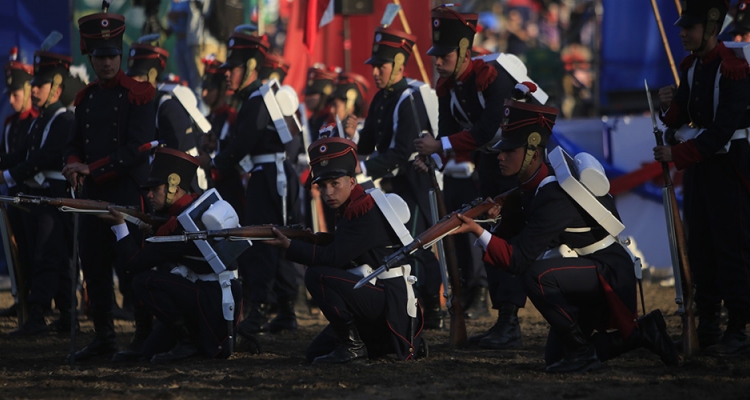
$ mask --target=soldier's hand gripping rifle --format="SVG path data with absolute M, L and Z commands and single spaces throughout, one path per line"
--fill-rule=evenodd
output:
M 131 206 L 118 206 L 104 201 L 69 198 L 57 198 L 19 194 L 18 196 L 0 196 L 0 201 L 16 204 L 47 205 L 57 207 L 64 212 L 92 214 L 102 214 L 109 213 L 108 208 L 111 207 L 123 214 L 125 220 L 138 226 L 139 229 L 153 226 L 154 220 L 151 216 Z
M 693 309 L 693 290 L 691 274 L 687 253 L 687 247 L 682 223 L 669 169 L 668 163 L 662 162 L 662 168 L 664 183 L 662 190 L 663 202 L 665 210 L 675 284 L 676 296 L 675 301 L 678 306 L 678 311 L 682 317 L 682 333 L 683 357 L 687 358 L 698 352 L 699 346 Z M 664 146 L 663 133 L 657 126 L 653 104 L 647 82 L 644 80 L 653 126 L 653 131 L 658 146 Z
M 488 198 L 484 200 L 478 198 L 462 208 L 447 215 L 435 224 L 413 239 L 413 241 L 385 258 L 382 265 L 371 274 L 361 279 L 354 287 L 355 289 L 360 288 L 366 284 L 371 280 L 389 269 L 403 265 L 407 257 L 420 248 L 428 249 L 435 243 L 460 227 L 462 223 L 457 215 L 462 214 L 469 218 L 473 219 L 485 213 L 494 206 L 502 204 L 503 198 L 499 197 L 493 199 Z
M 313 233 L 309 231 L 295 227 L 267 225 L 254 225 L 252 226 L 215 230 L 209 230 L 193 232 L 187 232 L 178 235 L 160 236 L 155 236 L 145 239 L 149 242 L 157 243 L 178 242 L 184 242 L 194 240 L 223 239 L 236 241 L 245 240 L 254 240 L 259 241 L 276 239 L 277 237 L 273 230 L 273 228 L 290 239 L 302 240 L 308 242 L 319 245 L 327 245 L 333 242 L 335 235 L 331 233 Z

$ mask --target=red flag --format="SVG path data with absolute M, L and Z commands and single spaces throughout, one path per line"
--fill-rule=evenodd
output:
M 307 9 L 306 18 L 304 42 L 308 53 L 312 53 L 314 46 L 318 30 L 333 20 L 334 14 L 334 0 L 309 0 Z

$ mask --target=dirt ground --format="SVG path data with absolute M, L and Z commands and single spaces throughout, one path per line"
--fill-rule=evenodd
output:
M 545 373 L 542 356 L 548 325 L 530 303 L 520 312 L 524 341 L 523 347 L 516 350 L 486 350 L 474 347 L 458 351 L 448 350 L 448 331 L 428 331 L 426 335 L 430 344 L 430 358 L 414 362 L 400 362 L 387 358 L 370 361 L 367 365 L 314 367 L 306 363 L 303 356 L 306 345 L 325 325 L 324 318 L 306 315 L 299 318 L 300 328 L 297 332 L 261 337 L 264 351 L 261 355 L 236 354 L 229 360 L 192 359 L 173 365 L 152 365 L 148 363 L 115 364 L 106 360 L 82 362 L 72 367 L 63 362 L 70 347 L 69 338 L 52 335 L 24 340 L 0 339 L 0 398 L 113 398 L 117 399 L 300 398 L 478 399 L 644 399 L 750 399 L 750 356 L 722 360 L 697 355 L 680 367 L 666 368 L 656 356 L 642 348 L 608 362 L 600 370 L 578 375 L 553 375 Z M 674 315 L 675 309 L 673 289 L 650 284 L 645 287 L 647 308 L 664 310 L 671 334 L 676 338 L 680 332 L 679 317 Z M 123 347 L 130 341 L 135 327 L 131 322 L 117 320 L 118 340 Z M 466 322 L 469 335 L 480 332 L 492 326 L 494 317 Z M 84 319 L 77 340 L 79 349 L 93 338 L 92 322 Z M 0 333 L 4 334 L 17 326 L 15 319 L 0 319 Z M 0 307 L 8 307 L 13 301 L 9 292 L 1 292 Z

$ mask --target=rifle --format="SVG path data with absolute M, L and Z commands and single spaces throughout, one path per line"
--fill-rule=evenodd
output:
M 57 207 L 64 212 L 82 213 L 91 214 L 101 214 L 108 213 L 110 207 L 123 214 L 125 220 L 134 224 L 141 228 L 147 226 L 153 226 L 156 219 L 132 206 L 121 206 L 98 200 L 93 200 L 70 198 L 57 198 L 19 194 L 20 195 L 14 197 L 8 196 L 0 196 L 0 201 L 16 204 L 47 205 Z
M 462 223 L 457 215 L 462 214 L 467 217 L 473 219 L 483 214 L 496 205 L 502 205 L 504 198 L 507 194 L 503 194 L 494 199 L 488 198 L 486 199 L 478 198 L 462 208 L 447 215 L 431 227 L 418 236 L 411 242 L 385 258 L 382 265 L 372 273 L 359 281 L 354 287 L 355 289 L 360 288 L 379 275 L 395 267 L 401 266 L 409 255 L 410 255 L 420 248 L 428 249 L 434 244 L 448 235 L 460 227 Z
M 252 225 L 252 226 L 215 230 L 208 230 L 193 232 L 187 232 L 178 235 L 160 236 L 155 236 L 145 239 L 149 242 L 156 243 L 179 242 L 185 242 L 193 240 L 207 240 L 211 238 L 216 239 L 224 238 L 231 241 L 252 240 L 271 240 L 277 238 L 271 228 L 275 228 L 281 233 L 291 239 L 298 239 L 318 245 L 327 245 L 333 242 L 335 235 L 331 233 L 313 233 L 298 227 L 266 225 Z
M 684 231 L 669 169 L 668 163 L 661 162 L 664 184 L 662 191 L 663 201 L 665 210 L 675 284 L 676 296 L 675 301 L 678 306 L 678 312 L 682 317 L 683 357 L 687 358 L 699 351 L 699 345 L 693 309 L 693 289 Z M 653 104 L 647 82 L 644 80 L 651 115 L 655 138 L 658 146 L 664 146 L 663 133 L 658 127 L 656 122 Z

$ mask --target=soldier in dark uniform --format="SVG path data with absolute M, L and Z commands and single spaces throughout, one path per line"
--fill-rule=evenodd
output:
M 111 210 L 109 220 L 113 223 L 112 230 L 116 234 L 118 260 L 124 264 L 123 269 L 134 276 L 133 289 L 137 296 L 148 308 L 159 322 L 152 328 L 150 321 L 143 321 L 143 325 L 137 326 L 136 331 L 146 336 L 141 349 L 130 353 L 129 359 L 145 359 L 155 363 L 171 362 L 199 354 L 212 358 L 225 358 L 229 356 L 230 340 L 227 323 L 222 312 L 222 295 L 221 278 L 206 261 L 194 242 L 148 243 L 141 248 L 118 211 Z M 169 148 L 161 148 L 156 150 L 146 186 L 149 190 L 147 197 L 155 212 L 164 214 L 171 219 L 156 232 L 156 236 L 181 234 L 185 231 L 175 219 L 200 196 L 189 192 L 199 161 L 188 154 Z M 234 310 L 234 322 L 240 314 L 241 288 L 237 279 L 231 279 L 231 293 L 237 306 Z M 230 264 L 234 271 L 236 276 L 236 264 Z
M 750 125 L 750 82 L 748 62 L 739 57 L 716 38 L 727 10 L 724 1 L 710 1 L 688 1 L 676 25 L 680 27 L 683 47 L 692 53 L 681 62 L 681 85 L 675 92 L 673 87 L 662 88 L 659 92 L 663 114 L 662 120 L 668 128 L 667 137 L 668 146 L 656 146 L 654 150 L 655 160 L 675 163 L 676 168 L 684 171 L 684 213 L 687 229 L 688 255 L 695 285 L 695 302 L 699 316 L 698 337 L 701 347 L 714 355 L 735 355 L 750 349 L 745 331 L 750 315 L 750 198 L 750 145 L 747 132 Z M 727 328 L 722 335 L 720 324 L 722 301 L 728 312 Z
M 424 104 L 420 92 L 410 87 L 404 75 L 404 70 L 417 38 L 394 28 L 376 28 L 372 56 L 364 63 L 372 65 L 374 80 L 379 89 L 372 100 L 363 128 L 359 133 L 359 154 L 375 154 L 360 163 L 362 173 L 374 180 L 382 178 L 380 184 L 384 191 L 398 194 L 409 205 L 411 218 L 406 225 L 413 237 L 419 234 L 432 224 L 428 194 L 431 187 L 431 177 L 414 169 L 411 161 L 415 153 L 414 140 L 418 138 L 422 130 L 431 131 Z M 415 254 L 414 265 L 420 291 L 419 297 L 425 310 L 425 328 L 442 328 L 442 315 L 440 309 L 440 267 L 432 250 L 421 249 Z M 346 129 L 356 129 L 356 120 L 346 119 Z M 353 136 L 347 131 L 347 136 Z
M 318 137 L 318 133 L 321 127 L 326 124 L 334 121 L 330 113 L 329 102 L 328 96 L 332 95 L 334 88 L 334 81 L 337 77 L 336 73 L 325 69 L 325 66 L 317 65 L 308 69 L 308 78 L 306 86 L 303 92 L 304 96 L 304 101 L 307 111 L 310 115 L 308 117 L 309 131 L 313 141 Z
M 502 138 L 500 144 L 499 166 L 504 175 L 511 177 L 518 176 L 523 193 L 536 192 L 526 213 L 527 222 L 518 235 L 509 240 L 493 235 L 465 216 L 458 215 L 464 224 L 455 232 L 470 231 L 477 235 L 484 250 L 484 260 L 521 278 L 531 301 L 551 326 L 545 350 L 546 372 L 583 372 L 600 367 L 601 362 L 638 347 L 645 347 L 655 352 L 668 365 L 677 365 L 679 358 L 676 350 L 668 335 L 664 320 L 659 309 L 637 320 L 636 282 L 633 257 L 611 232 L 609 221 L 619 221 L 613 198 L 605 193 L 595 198 L 589 188 L 580 188 L 598 205 L 603 205 L 610 214 L 610 219 L 601 221 L 590 215 L 585 203 L 579 204 L 554 176 L 546 177 L 547 168 L 544 164 L 544 149 L 559 111 L 554 108 L 506 100 L 505 105 Z M 563 257 L 563 246 L 571 253 Z
M 122 37 L 125 27 L 124 16 L 105 12 L 82 17 L 78 22 L 81 34 L 82 52 L 89 55 L 89 60 L 98 78 L 79 93 L 76 99 L 75 124 L 65 151 L 66 164 L 63 173 L 76 191 L 79 187 L 83 198 L 102 200 L 120 205 L 134 206 L 143 209 L 145 202 L 140 187 L 149 172 L 148 155 L 139 151 L 140 146 L 154 140 L 155 106 L 153 102 L 155 90 L 150 84 L 133 80 L 120 69 L 122 54 Z M 94 341 L 75 354 L 77 360 L 103 355 L 109 356 L 117 350 L 112 313 L 113 305 L 113 286 L 112 271 L 115 241 L 111 234 L 109 225 L 96 217 L 81 215 L 80 221 L 79 251 L 82 269 L 87 283 L 91 314 L 96 332 Z M 129 283 L 121 280 L 120 285 L 128 288 Z
M 220 68 L 223 64 L 212 56 L 203 60 L 205 65 L 202 86 L 203 90 L 202 95 L 204 104 L 210 109 L 209 113 L 206 117 L 211 124 L 212 128 L 211 132 L 203 136 L 203 151 L 214 155 L 227 147 L 230 143 L 232 130 L 231 126 L 235 123 L 237 116 L 237 111 L 228 101 L 227 84 L 224 69 Z M 243 182 L 238 169 L 230 169 L 221 174 L 209 165 L 204 169 L 210 178 L 211 186 L 217 189 L 222 198 L 230 203 L 239 216 L 241 225 L 245 225 L 245 202 Z
M 197 156 L 197 141 L 198 133 L 190 116 L 179 100 L 173 97 L 170 93 L 158 90 L 154 100 L 156 107 L 156 139 L 167 146 L 184 152 L 195 151 Z M 169 53 L 162 48 L 147 42 L 139 42 L 131 45 L 128 57 L 128 67 L 126 74 L 135 80 L 141 82 L 148 82 L 156 89 L 165 69 Z
M 491 146 L 497 141 L 495 137 L 503 117 L 497 110 L 502 109 L 504 99 L 509 97 L 516 83 L 508 72 L 501 68 L 470 58 L 473 39 L 477 24 L 477 14 L 460 14 L 449 8 L 440 6 L 432 10 L 433 32 L 433 45 L 426 53 L 435 57 L 437 71 L 441 75 L 436 87 L 439 103 L 439 130 L 438 140 L 428 137 L 416 140 L 416 147 L 421 155 L 437 154 L 454 160 L 455 167 L 446 165 L 444 171 L 444 187 L 446 208 L 457 209 L 477 196 L 492 197 L 511 189 L 519 184 L 515 179 L 503 176 L 499 169 L 493 153 L 487 151 L 487 145 Z M 503 271 L 485 265 L 493 308 L 498 309 L 498 319 L 495 325 L 485 334 L 470 338 L 479 342 L 481 347 L 500 349 L 521 346 L 521 333 L 517 315 L 518 309 L 524 306 L 526 299 L 521 282 Z M 456 249 L 458 260 L 464 260 L 463 268 L 472 268 L 474 275 L 479 275 L 473 262 L 478 262 L 470 247 L 474 239 L 467 235 L 456 239 Z M 479 183 L 478 193 L 472 180 L 470 167 L 467 162 L 475 162 Z M 480 278 L 476 285 L 484 285 Z
M 34 78 L 31 82 L 31 99 L 41 114 L 34 120 L 26 136 L 24 145 L 0 160 L 0 182 L 12 188 L 23 182 L 27 194 L 52 197 L 67 197 L 67 184 L 60 171 L 63 151 L 74 121 L 74 114 L 67 110 L 59 100 L 64 88 L 63 81 L 68 73 L 72 57 L 45 51 L 37 51 L 34 55 Z M 61 319 L 56 325 L 60 332 L 69 332 L 71 317 L 71 276 L 69 260 L 70 238 L 72 233 L 70 216 L 50 207 L 42 205 L 29 205 L 29 213 L 24 217 L 26 238 L 31 257 L 29 306 L 29 317 L 19 328 L 9 333 L 8 337 L 24 337 L 45 333 L 49 330 L 43 315 L 54 297 Z
M 266 38 L 240 31 L 232 34 L 228 46 L 229 54 L 226 62 L 228 86 L 242 101 L 229 145 L 213 158 L 212 163 L 221 175 L 237 167 L 250 174 L 245 194 L 246 202 L 245 223 L 249 225 L 268 224 L 285 225 L 298 222 L 295 212 L 299 193 L 299 179 L 285 156 L 285 148 L 272 120 L 259 89 L 262 85 L 258 77 L 258 71 L 268 50 L 269 44 Z M 239 325 L 240 332 L 249 335 L 265 332 L 269 330 L 296 329 L 294 307 L 297 291 L 294 266 L 283 258 L 280 250 L 266 246 L 254 246 L 242 256 L 253 263 L 240 262 L 240 272 L 244 285 L 249 292 L 248 316 Z M 274 302 L 274 297 L 279 307 L 278 321 L 270 328 L 268 321 L 269 304 Z M 278 288 L 274 296 L 274 284 Z
M 313 245 L 299 240 L 291 241 L 276 230 L 277 239 L 266 243 L 285 248 L 287 258 L 308 266 L 305 277 L 306 287 L 330 323 L 311 343 L 306 352 L 306 359 L 314 364 L 341 364 L 395 352 L 400 359 L 407 360 L 427 355 L 423 340 L 421 314 L 416 301 L 412 302 L 414 319 L 407 312 L 410 286 L 404 276 L 405 268 L 394 268 L 402 275 L 378 279 L 375 284 L 368 284 L 360 290 L 352 289 L 361 277 L 347 270 L 366 264 L 374 267 L 401 245 L 401 241 L 373 198 L 354 179 L 357 164 L 356 145 L 347 138 L 321 138 L 309 147 L 312 183 L 317 184 L 327 205 L 340 213 L 334 241 L 326 246 Z
M 358 143 L 358 134 L 356 127 L 360 120 L 366 116 L 367 105 L 365 97 L 369 89 L 369 84 L 363 76 L 352 72 L 341 72 L 334 82 L 335 88 L 329 99 L 330 112 L 335 123 L 337 117 L 344 125 L 350 127 L 344 130 L 348 137 Z
M 14 154 L 22 145 L 33 120 L 39 115 L 39 110 L 32 104 L 30 82 L 33 77 L 33 65 L 28 65 L 18 60 L 18 48 L 14 47 L 10 53 L 9 61 L 4 67 L 6 88 L 11 106 L 14 112 L 5 119 L 2 134 L 2 143 L 0 143 L 0 163 L 10 154 Z M 15 272 L 24 276 L 28 275 L 29 261 L 29 254 L 28 247 L 25 242 L 25 226 L 23 218 L 26 213 L 15 207 L 8 207 L 7 211 L 9 222 L 16 238 L 16 243 L 18 248 L 19 264 Z M 17 307 L 14 303 L 10 308 L 0 311 L 0 316 L 9 317 L 17 315 Z M 15 186 L 8 189 L 8 195 L 13 196 L 21 192 L 25 192 L 22 181 Z M 21 161 L 13 161 L 12 165 Z

